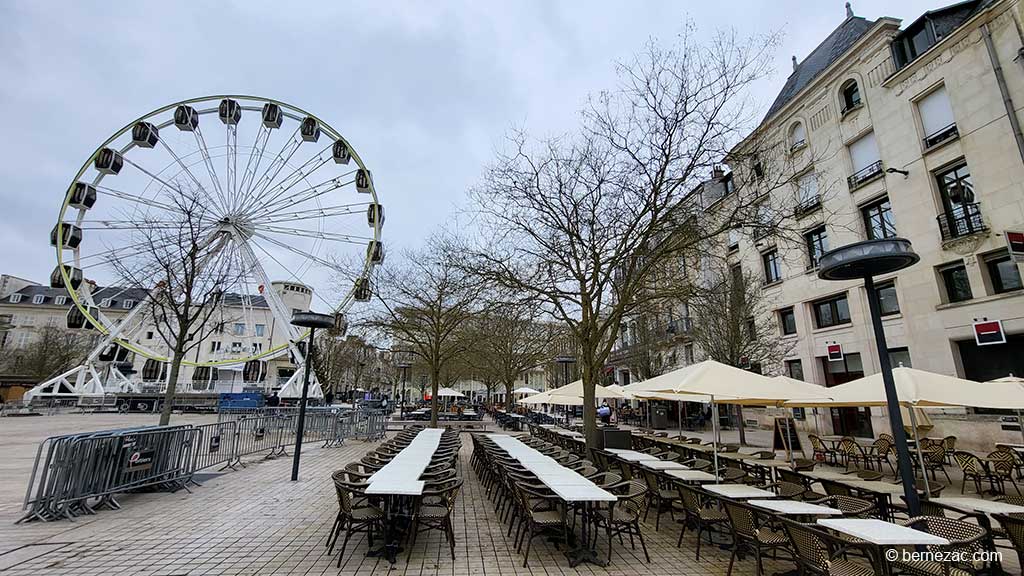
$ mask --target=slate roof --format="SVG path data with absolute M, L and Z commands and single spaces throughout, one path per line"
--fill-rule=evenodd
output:
M 858 16 L 848 17 L 805 58 L 797 66 L 775 99 L 762 122 L 767 120 L 783 107 L 815 78 L 837 60 L 871 29 L 875 22 Z
M 67 292 L 62 288 L 53 288 L 42 285 L 31 285 L 14 292 L 23 296 L 18 305 L 54 306 L 56 296 L 67 296 Z M 94 301 L 98 303 L 107 297 L 112 299 L 111 308 L 121 308 L 125 299 L 133 300 L 138 303 L 145 299 L 148 291 L 138 288 L 105 287 L 97 289 L 93 296 Z M 252 295 L 246 306 L 252 308 L 270 308 L 262 295 Z M 243 295 L 234 293 L 225 294 L 224 303 L 230 306 L 242 306 Z M 32 301 L 36 295 L 41 295 L 45 297 L 41 304 L 36 304 Z M 72 299 L 67 298 L 63 306 L 68 307 L 73 305 Z M 9 297 L 5 297 L 0 304 L 10 304 Z

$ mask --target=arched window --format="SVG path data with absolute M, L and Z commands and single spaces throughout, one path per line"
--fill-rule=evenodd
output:
M 795 122 L 790 129 L 789 136 L 790 150 L 793 151 L 797 150 L 806 146 L 806 131 L 802 122 Z
M 855 80 L 851 79 L 843 84 L 841 89 L 842 113 L 844 114 L 861 106 L 862 102 L 858 84 Z

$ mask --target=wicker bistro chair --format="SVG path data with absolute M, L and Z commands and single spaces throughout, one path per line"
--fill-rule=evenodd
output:
M 589 480 L 603 489 L 607 489 L 612 486 L 620 483 L 623 479 L 621 476 L 612 472 L 600 472 L 586 477 Z
M 606 507 L 598 507 L 594 520 L 596 529 L 605 528 L 608 540 L 608 562 L 611 560 L 613 536 L 627 535 L 630 537 L 631 546 L 635 549 L 633 535 L 638 538 L 646 560 L 650 564 L 650 559 L 640 527 L 640 517 L 644 514 L 647 503 L 647 495 L 648 489 L 645 484 L 638 481 L 633 480 L 623 482 L 615 486 L 610 487 L 609 491 L 616 494 L 619 500 Z
M 958 440 L 957 436 L 952 435 L 946 436 L 943 440 L 943 446 L 946 451 L 946 455 L 947 463 L 952 465 L 954 463 L 953 459 L 953 455 L 956 450 L 957 439 Z
M 800 458 L 796 458 L 793 462 L 793 471 L 810 471 L 814 469 L 818 461 L 812 459 Z
M 865 467 L 872 470 L 876 469 L 881 473 L 883 469 L 883 465 L 888 465 L 894 477 L 896 475 L 896 471 L 892 462 L 888 457 L 893 448 L 893 444 L 884 438 L 877 438 L 868 449 L 862 449 L 861 459 L 863 459 Z
M 411 521 L 411 540 L 409 548 L 409 557 L 411 557 L 412 549 L 420 532 L 432 530 L 439 530 L 443 532 L 450 548 L 451 558 L 455 560 L 455 535 L 452 522 L 452 514 L 454 510 L 456 498 L 463 483 L 462 478 L 456 478 L 430 490 L 424 490 L 420 502 L 415 505 Z
M 933 442 L 922 455 L 924 463 L 925 473 L 930 472 L 933 480 L 936 480 L 936 471 L 941 471 L 946 478 L 947 482 L 952 482 L 945 468 L 947 456 L 945 445 L 941 442 Z M 919 465 L 919 460 L 915 458 L 912 461 L 916 469 Z
M 839 454 L 836 450 L 826 447 L 825 444 L 817 434 L 809 434 L 809 440 L 812 446 L 813 456 L 814 459 L 829 462 L 833 464 L 838 464 L 838 458 Z
M 662 480 L 657 473 L 642 467 L 641 472 L 647 488 L 647 505 L 644 512 L 644 521 L 646 522 L 648 514 L 653 510 L 656 514 L 655 525 L 656 532 L 660 529 L 660 516 L 667 511 L 674 521 L 673 503 L 679 499 L 678 492 L 673 489 L 671 483 Z
M 1012 452 L 997 450 L 988 454 L 989 468 L 989 472 L 993 480 L 998 484 L 1001 493 L 1005 493 L 1005 484 L 1008 482 L 1013 485 L 1018 494 L 1022 494 L 1020 488 L 1015 482 L 1014 477 L 1017 461 Z
M 680 496 L 679 500 L 680 504 L 678 509 L 684 514 L 683 522 L 677 543 L 677 548 L 681 546 L 687 527 L 692 525 L 697 531 L 697 542 L 695 554 L 696 561 L 700 561 L 700 551 L 703 533 L 707 531 L 710 536 L 714 529 L 724 527 L 728 521 L 726 514 L 716 506 L 711 503 L 710 499 L 705 497 L 704 493 L 698 489 L 687 486 L 682 483 L 676 483 L 676 488 Z
M 874 566 L 849 560 L 846 555 L 849 548 L 858 544 L 842 540 L 825 531 L 782 517 L 781 522 L 794 550 L 801 575 L 838 576 L 873 576 L 882 572 Z M 865 551 L 870 553 L 871 547 L 865 547 Z
M 817 504 L 837 509 L 842 512 L 844 517 L 867 518 L 871 518 L 876 517 L 877 511 L 877 507 L 875 502 L 852 496 L 840 495 L 832 495 L 820 499 L 808 501 L 811 503 Z
M 537 492 L 518 483 L 515 487 L 520 509 L 522 510 L 519 520 L 519 526 L 516 536 L 517 551 L 521 550 L 525 538 L 526 550 L 524 555 L 523 568 L 528 565 L 529 553 L 532 541 L 536 536 L 548 532 L 554 532 L 564 540 L 568 540 L 568 531 L 565 521 L 565 511 L 561 501 L 557 496 Z
M 842 438 L 838 446 L 839 457 L 847 469 L 852 465 L 868 467 L 867 456 L 863 447 L 859 445 L 853 437 L 847 436 Z
M 785 481 L 780 481 L 759 486 L 760 488 L 773 491 L 779 498 L 788 499 L 800 499 L 806 491 L 806 487 L 802 484 Z
M 965 494 L 966 482 L 971 481 L 974 483 L 977 493 L 983 493 L 982 482 L 988 482 L 992 489 L 998 482 L 994 480 L 981 460 L 972 453 L 961 450 L 959 450 L 954 453 L 954 458 L 958 465 L 961 469 L 963 474 L 961 493 Z
M 364 487 L 350 483 L 344 480 L 345 471 L 337 471 L 332 476 L 336 490 L 339 505 L 339 509 L 329 539 L 329 547 L 328 554 L 332 553 L 337 540 L 343 530 L 345 537 L 338 555 L 337 565 L 340 569 L 345 550 L 352 534 L 363 532 L 367 533 L 368 543 L 372 548 L 374 528 L 379 528 L 381 534 L 384 534 L 384 526 L 385 516 L 382 510 L 373 505 L 356 506 L 353 502 L 356 496 L 360 495 Z
M 945 538 L 951 542 L 948 546 L 927 546 L 928 551 L 951 551 L 964 552 L 968 558 L 971 553 L 983 550 L 986 534 L 985 530 L 976 524 L 944 517 L 926 516 L 916 516 L 899 524 Z M 955 576 L 977 574 L 977 569 L 971 564 L 946 561 L 906 561 L 898 560 L 892 564 L 900 573 L 922 576 Z
M 796 561 L 795 556 L 789 547 L 789 540 L 786 535 L 779 531 L 769 528 L 766 523 L 761 521 L 762 513 L 752 506 L 726 499 L 721 500 L 729 520 L 728 524 L 732 532 L 734 543 L 726 576 L 731 576 L 734 563 L 741 550 L 745 549 L 751 551 L 755 558 L 757 576 L 763 576 L 763 567 L 762 554 L 771 551 L 774 558 L 779 551 L 785 551 L 790 558 Z
M 1017 555 L 1019 564 L 1024 567 L 1024 516 L 1017 514 L 993 514 L 992 518 L 996 520 L 1002 528 L 1001 532 L 1010 543 Z

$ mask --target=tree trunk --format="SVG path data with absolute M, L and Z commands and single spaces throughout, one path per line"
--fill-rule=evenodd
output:
M 167 381 L 167 384 L 160 416 L 159 425 L 164 426 L 168 425 L 170 420 L 179 372 L 182 361 L 184 357 L 184 353 L 179 345 L 173 354 L 171 366 Z
M 738 426 L 739 440 L 740 445 L 746 446 L 745 425 L 743 413 L 743 409 L 741 405 L 736 405 L 736 414 L 738 422 Z
M 512 392 L 513 388 L 514 382 L 506 382 L 504 386 L 505 390 L 505 399 L 506 411 L 510 413 L 514 410 L 514 401 Z
M 431 388 L 432 392 L 431 397 L 431 413 L 430 428 L 437 428 L 438 416 L 438 397 L 440 374 L 440 369 L 436 367 L 432 369 L 432 377 Z
M 584 431 L 587 453 L 589 454 L 591 449 L 597 449 L 596 413 L 595 404 L 597 371 L 592 370 L 590 367 L 585 365 L 582 370 L 583 388 L 584 392 L 583 399 L 583 408 Z

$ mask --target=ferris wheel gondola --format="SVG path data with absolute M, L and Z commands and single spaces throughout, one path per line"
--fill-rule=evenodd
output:
M 150 291 L 160 290 L 160 275 L 142 266 L 154 237 L 171 239 L 191 216 L 204 240 L 201 267 L 219 270 L 234 279 L 230 296 L 207 299 L 211 321 L 253 327 L 257 313 L 270 313 L 274 327 L 285 337 L 265 345 L 268 335 L 236 334 L 231 354 L 190 355 L 183 363 L 213 382 L 217 367 L 238 366 L 248 376 L 266 377 L 268 359 L 289 355 L 299 364 L 305 361 L 304 338 L 290 323 L 291 309 L 279 291 L 264 289 L 281 280 L 306 288 L 318 307 L 343 316 L 353 302 L 369 300 L 373 268 L 384 260 L 383 211 L 370 171 L 343 136 L 320 118 L 288 104 L 265 98 L 235 95 L 202 97 L 164 106 L 131 122 L 105 140 L 77 172 L 61 203 L 58 220 L 49 234 L 58 261 L 50 279 L 53 287 L 65 288 L 74 305 L 67 317 L 68 327 L 95 329 L 104 337 L 89 361 L 124 361 L 123 349 L 148 362 L 142 371 L 148 380 L 159 374 L 153 363 L 167 363 L 171 354 L 148 331 L 144 304 L 126 314 L 109 306 L 120 299 L 116 292 L 97 302 L 97 286 L 117 286 L 134 257 L 139 262 L 138 285 Z M 80 379 L 97 372 L 89 366 L 80 372 L 77 390 L 97 390 L 96 382 L 85 386 Z M 340 279 L 349 286 L 335 298 Z

